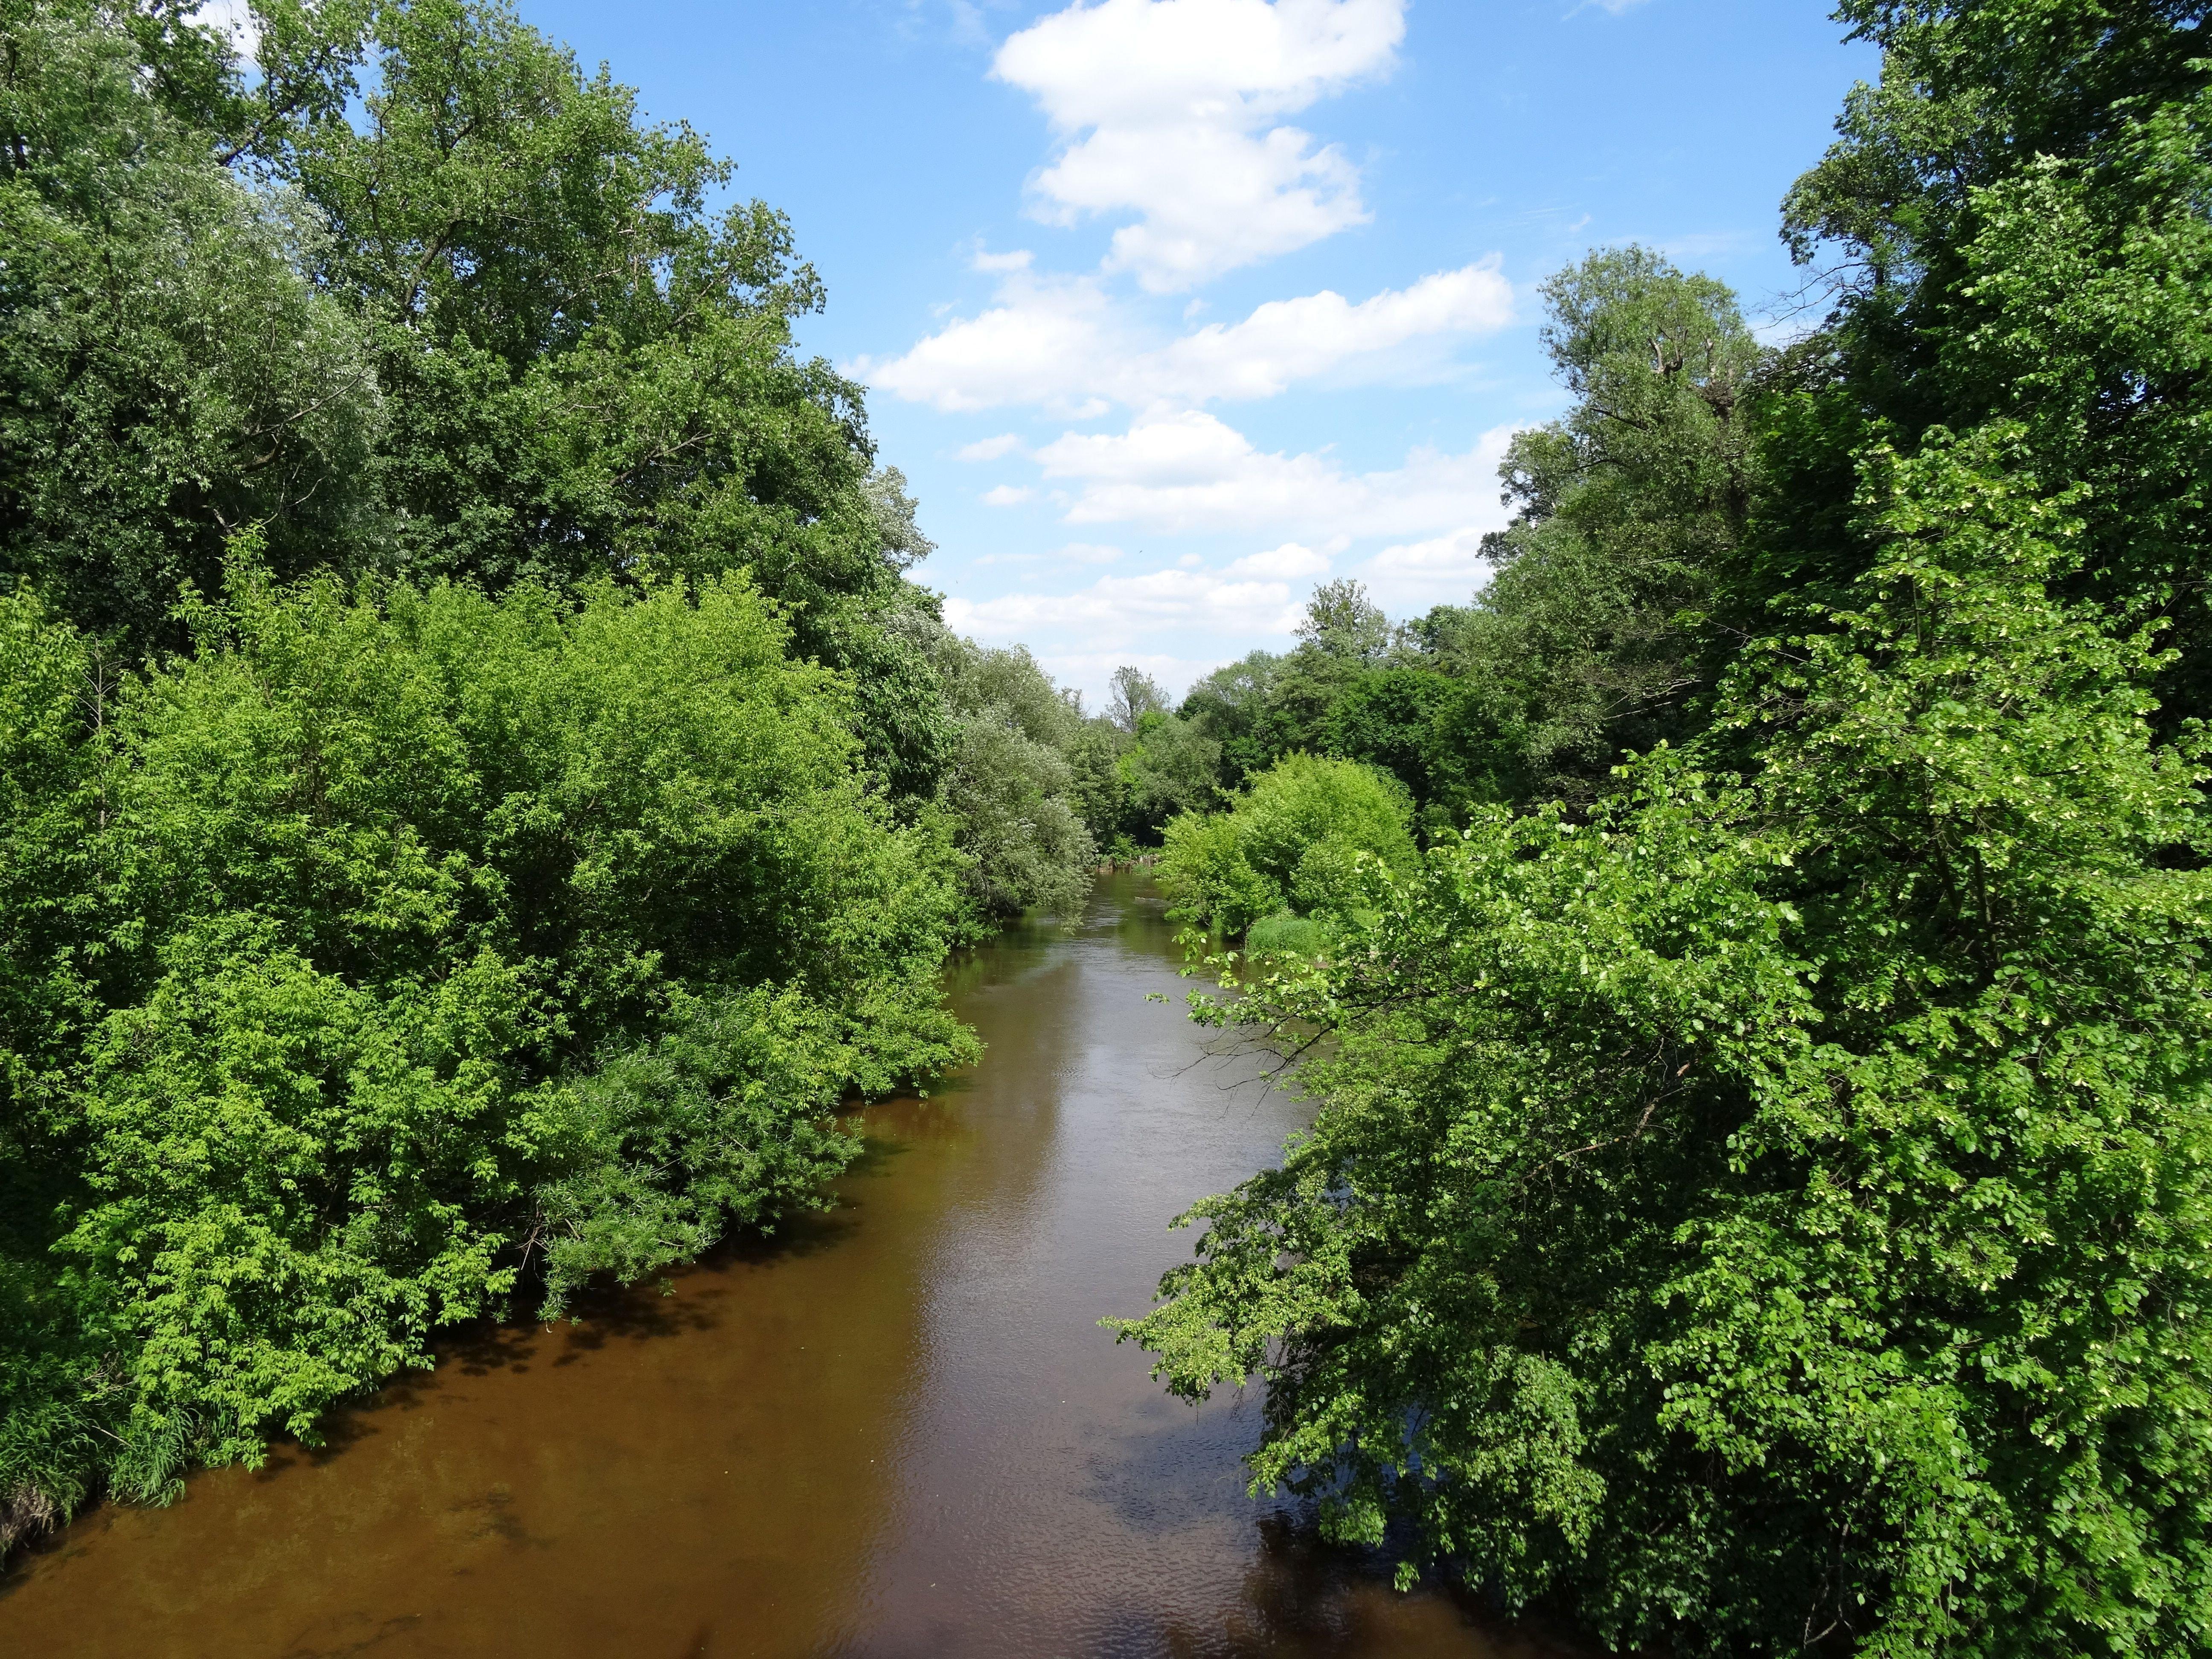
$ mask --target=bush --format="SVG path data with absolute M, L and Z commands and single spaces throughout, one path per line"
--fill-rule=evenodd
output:
M 254 1457 L 270 1433 L 310 1435 L 330 1403 L 419 1364 L 441 1325 L 512 1306 L 532 1274 L 546 1313 L 593 1272 L 636 1276 L 808 1203 L 854 1148 L 827 1121 L 848 1090 L 875 1091 L 972 1055 L 974 1042 L 942 1006 L 935 976 L 959 914 L 958 858 L 930 823 L 902 828 L 861 769 L 848 686 L 832 672 L 788 659 L 785 621 L 742 576 L 569 605 L 527 586 L 496 601 L 460 586 L 349 593 L 328 579 L 284 590 L 245 573 L 222 605 L 191 607 L 196 653 L 109 684 L 92 645 L 23 594 L 0 600 L 0 804 L 12 877 L 0 900 L 10 967 L 0 985 L 0 1126 L 10 1153 L 0 1270 L 25 1293 L 0 1334 L 0 1483 L 11 1528 L 65 1511 L 105 1474 L 156 1492 L 192 1459 Z
M 1331 939 L 1331 930 L 1325 922 L 1284 911 L 1264 918 L 1252 924 L 1245 936 L 1246 949 L 1252 956 L 1279 955 L 1311 957 L 1320 954 Z
M 1359 863 L 1368 858 L 1392 868 L 1404 868 L 1414 860 L 1409 798 L 1395 779 L 1363 763 L 1300 754 L 1286 757 L 1258 777 L 1220 814 L 1182 814 L 1168 824 L 1160 876 L 1178 916 L 1233 938 L 1279 911 L 1299 917 L 1336 917 L 1359 902 Z

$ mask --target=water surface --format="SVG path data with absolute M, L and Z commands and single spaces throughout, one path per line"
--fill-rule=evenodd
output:
M 841 1208 L 676 1276 L 665 1297 L 647 1288 L 595 1302 L 581 1325 L 488 1330 L 446 1346 L 444 1364 L 343 1418 L 323 1450 L 280 1449 L 262 1470 L 210 1472 L 171 1510 L 100 1509 L 0 1579 L 0 1653 L 95 1656 L 1374 1656 L 1534 1659 L 1559 1651 L 1487 1625 L 1443 1593 L 1394 1594 L 1370 1562 L 1319 1546 L 1295 1506 L 1247 1495 L 1240 1459 L 1258 1435 L 1257 1397 L 1225 1393 L 1195 1410 L 1162 1395 L 1142 1354 L 1097 1328 L 1101 1314 L 1141 1310 L 1160 1272 L 1189 1249 L 1168 1218 L 1272 1159 L 1304 1109 L 1206 1056 L 1157 897 L 1137 876 L 1104 881 L 1080 927 L 1018 929 L 953 969 L 955 1003 L 990 1045 L 983 1063 L 928 1100 L 891 1101 L 866 1113 L 870 1155 L 839 1184 Z

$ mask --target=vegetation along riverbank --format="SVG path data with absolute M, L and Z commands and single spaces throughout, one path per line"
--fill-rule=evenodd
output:
M 1313 592 L 1294 647 L 1219 667 L 1176 698 L 1132 666 L 1093 714 L 1023 651 L 963 639 L 914 569 L 931 550 L 853 381 L 794 343 L 824 292 L 774 208 L 723 201 L 731 164 L 485 0 L 256 0 L 254 51 L 170 4 L 0 1 L 0 1553 L 101 1496 L 162 1502 L 195 1467 L 252 1460 L 429 1354 L 436 1332 L 487 1314 L 556 1316 L 594 1275 L 635 1281 L 814 1205 L 857 1151 L 839 1108 L 969 1063 L 979 1047 L 941 993 L 947 955 L 1027 913 L 1076 914 L 1098 869 L 1152 860 L 1207 975 L 1194 1016 L 1289 1062 L 1319 1115 L 1274 1167 L 1196 1206 L 1197 1251 L 1119 1325 L 1182 1396 L 1266 1380 L 1255 1480 L 1308 1498 L 1329 1531 L 1631 1650 L 2181 1656 L 2212 1648 L 2212 1073 L 2205 720 L 2212 715 L 2212 64 L 2194 0 L 1842 0 L 1838 23 L 1884 55 L 1781 209 L 1815 303 L 1795 329 L 1754 329 L 1729 288 L 1637 245 L 1590 251 L 1541 289 L 1565 413 L 1511 440 L 1483 590 L 1396 624 L 1349 580 Z

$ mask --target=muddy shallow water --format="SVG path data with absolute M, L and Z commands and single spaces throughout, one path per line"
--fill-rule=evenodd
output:
M 1294 1505 L 1247 1495 L 1240 1457 L 1257 1437 L 1257 1398 L 1224 1394 L 1195 1411 L 1162 1395 L 1142 1354 L 1097 1328 L 1102 1314 L 1141 1310 L 1160 1272 L 1189 1249 L 1164 1223 L 1182 1208 L 1269 1161 L 1304 1111 L 1205 1057 L 1157 897 L 1139 877 L 1104 881 L 1081 927 L 1018 929 L 954 969 L 955 1001 L 990 1045 L 982 1064 L 927 1101 L 892 1101 L 866 1113 L 869 1156 L 840 1183 L 841 1209 L 676 1276 L 667 1296 L 647 1289 L 596 1302 L 581 1325 L 487 1331 L 445 1346 L 445 1364 L 344 1418 L 323 1450 L 281 1449 L 262 1470 L 205 1474 L 173 1510 L 99 1509 L 0 1577 L 0 1653 L 28 1656 L 805 1655 L 1552 1656 L 1559 1650 L 1489 1624 L 1442 1593 L 1394 1594 L 1370 1561 L 1320 1547 Z

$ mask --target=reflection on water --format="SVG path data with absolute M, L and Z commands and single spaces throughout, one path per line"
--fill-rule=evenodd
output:
M 209 1473 L 173 1510 L 100 1510 L 0 1580 L 0 1651 L 33 1655 L 805 1655 L 1530 1656 L 1554 1650 L 1482 1626 L 1442 1594 L 1395 1595 L 1362 1560 L 1320 1547 L 1285 1504 L 1248 1498 L 1239 1458 L 1257 1434 L 1256 1401 L 1225 1395 L 1195 1412 L 1161 1394 L 1143 1356 L 1097 1328 L 1102 1313 L 1137 1310 L 1188 1238 L 1164 1231 L 1173 1213 L 1272 1158 L 1301 1109 L 1202 1058 L 1157 898 L 1137 877 L 1104 882 L 1081 928 L 1018 931 L 953 968 L 955 1001 L 990 1045 L 984 1062 L 927 1101 L 894 1101 L 868 1111 L 869 1157 L 841 1182 L 842 1208 L 678 1275 L 668 1290 L 605 1296 L 574 1327 L 484 1329 L 447 1345 L 438 1372 L 406 1380 L 339 1423 L 325 1449 L 281 1450 L 263 1470 Z

